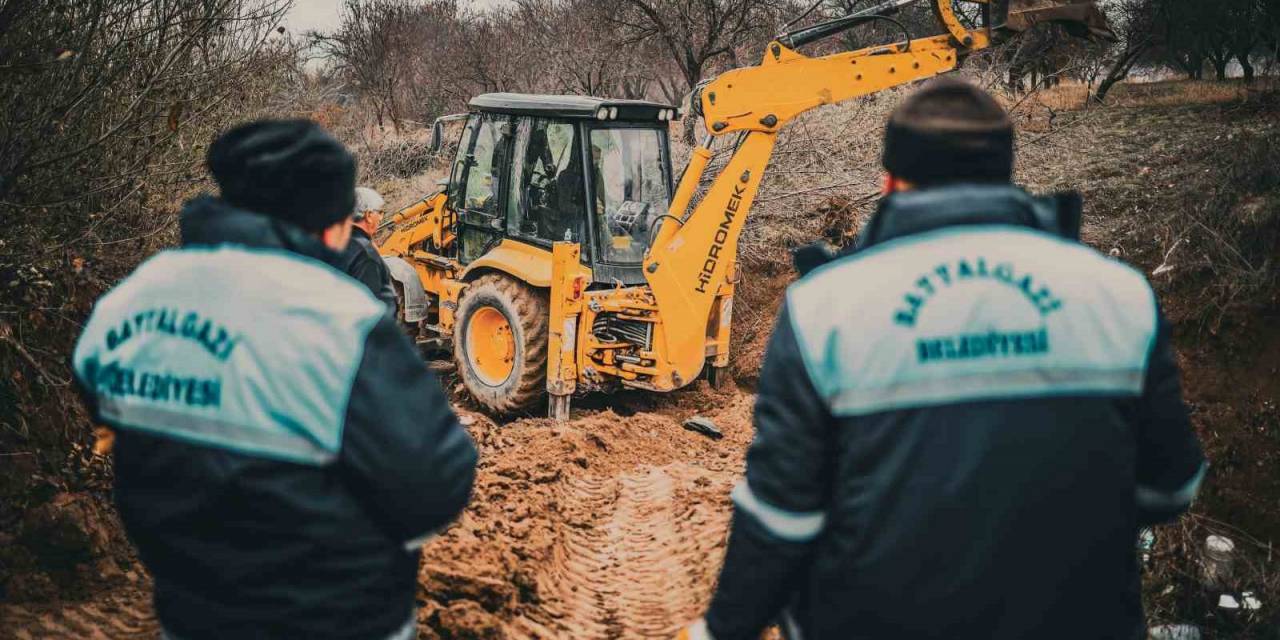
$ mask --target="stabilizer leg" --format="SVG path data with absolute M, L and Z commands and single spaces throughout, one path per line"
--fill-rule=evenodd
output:
M 548 409 L 548 417 L 557 422 L 563 422 L 568 420 L 570 416 L 571 402 L 572 395 L 556 395 L 552 394 L 548 396 L 549 400 Z
M 732 384 L 732 377 L 727 366 L 721 366 L 709 365 L 706 374 L 708 382 L 713 389 L 724 389 L 728 387 Z

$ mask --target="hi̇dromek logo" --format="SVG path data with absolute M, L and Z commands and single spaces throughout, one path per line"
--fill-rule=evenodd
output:
M 701 293 L 707 293 L 707 287 L 710 283 L 724 247 L 729 237 L 729 229 L 735 218 L 746 190 L 743 185 L 735 185 L 724 212 L 724 218 L 719 224 L 698 279 L 699 285 L 694 289 Z

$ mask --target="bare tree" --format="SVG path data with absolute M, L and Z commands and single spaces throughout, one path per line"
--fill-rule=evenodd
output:
M 1240 67 L 1246 83 L 1251 83 L 1256 73 L 1254 60 L 1264 61 L 1274 57 L 1276 41 L 1280 41 L 1280 25 L 1275 2 L 1264 0 L 1222 0 L 1210 3 L 1193 0 L 1159 0 L 1155 9 L 1161 37 L 1160 47 L 1169 63 L 1192 79 L 1201 79 L 1206 62 L 1212 67 L 1218 80 L 1226 79 L 1229 65 L 1234 59 Z
M 1185 74 L 1188 79 L 1198 80 L 1202 78 L 1210 34 L 1203 27 L 1211 17 L 1212 8 L 1203 3 L 1182 2 L 1178 0 L 1166 0 L 1161 7 L 1159 16 L 1161 44 L 1167 59 L 1174 67 Z
M 128 0 L 88 3 L 33 0 L 7 0 L 0 5 L 0 100 L 5 116 L 0 134 L 0 206 L 7 213 L 24 206 L 91 201 L 138 181 L 190 124 L 203 120 L 236 94 L 235 87 L 224 82 L 227 73 L 247 69 L 263 52 L 288 2 L 272 0 L 252 4 L 237 0 Z M 90 183 L 67 179 L 69 175 L 86 177 Z
M 531 52 L 538 54 L 535 59 L 549 82 L 545 89 L 558 93 L 593 95 L 607 95 L 630 98 L 645 98 L 656 80 L 656 71 L 652 62 L 655 52 L 651 42 L 630 42 L 622 46 L 627 37 L 617 23 L 610 19 L 613 6 L 600 0 L 517 0 L 518 11 L 511 16 L 515 26 L 532 35 Z
M 436 73 L 437 69 L 449 70 L 456 59 L 462 25 L 456 0 L 344 0 L 341 24 L 332 34 L 311 34 L 311 42 L 335 63 L 340 75 L 371 104 L 380 127 L 388 118 L 395 127 L 406 117 L 418 117 L 441 110 L 451 97 L 445 88 L 452 75 Z
M 1265 5 L 1275 3 L 1262 0 L 1221 0 L 1220 4 L 1223 18 L 1223 28 L 1229 51 L 1242 69 L 1244 82 L 1250 85 L 1254 80 L 1256 72 L 1251 59 L 1265 40 L 1265 30 L 1267 26 Z
M 282 0 L 0 0 L 0 171 L 0 366 L 0 448 L 7 456 L 0 465 L 0 522 L 11 523 L 34 496 L 29 487 L 55 485 L 74 492 L 90 483 L 89 465 L 73 453 L 89 437 L 90 425 L 72 388 L 68 366 L 70 347 L 95 297 L 149 254 L 173 241 L 177 203 L 204 184 L 204 146 L 217 131 L 258 112 L 299 63 L 294 44 L 276 28 L 289 2 Z
M 675 78 L 658 76 L 658 85 L 669 102 L 678 102 L 702 80 L 712 64 L 720 59 L 735 62 L 738 49 L 750 41 L 762 43 L 771 35 L 771 27 L 777 25 L 780 5 L 763 0 L 622 0 L 610 17 L 627 35 L 624 45 L 650 41 L 657 43 L 676 72 Z M 693 118 L 685 118 L 685 137 L 691 141 L 693 136 Z
M 1262 49 L 1269 67 L 1273 67 L 1272 73 L 1275 66 L 1280 63 L 1280 2 L 1263 2 L 1263 14 L 1261 27 L 1263 44 Z
M 1112 49 L 1109 69 L 1090 98 L 1095 101 L 1102 102 L 1112 88 L 1126 77 L 1143 56 L 1148 54 L 1156 41 L 1156 32 L 1157 0 L 1114 0 L 1105 7 L 1108 19 L 1119 40 Z
M 471 89 L 471 93 L 498 92 L 534 92 L 545 89 L 548 60 L 535 47 L 536 35 L 519 22 L 520 7 L 500 6 L 487 12 L 474 13 L 463 16 L 464 34 L 457 50 L 453 52 L 455 69 L 460 80 Z
M 427 122 L 440 114 L 459 108 L 475 94 L 504 91 L 549 93 L 643 95 L 652 76 L 634 51 L 620 51 L 618 27 L 605 18 L 609 8 L 599 0 L 521 0 L 482 11 L 461 6 L 456 0 L 345 0 L 342 24 L 331 34 L 312 34 L 311 40 L 331 62 L 336 77 L 346 82 L 372 110 L 380 126 L 386 118 L 396 127 L 405 119 Z
M 842 34 L 840 41 L 842 48 L 848 50 L 898 41 L 908 35 L 913 38 L 937 35 L 942 29 L 935 18 L 930 3 L 919 3 L 901 8 L 892 16 L 896 23 L 885 21 L 874 21 Z M 820 5 L 825 10 L 823 18 L 847 15 L 867 9 L 880 3 L 876 0 L 827 0 Z M 965 5 L 959 5 L 960 17 L 965 18 L 969 17 L 964 11 Z
M 1056 85 L 1071 66 L 1074 52 L 1081 48 L 1077 40 L 1072 38 L 1061 25 L 1046 24 L 1038 27 L 1024 34 L 998 52 L 1007 66 L 1007 87 L 1015 93 L 1028 90 L 1034 91 Z
M 1085 84 L 1089 91 L 1092 91 L 1107 69 L 1105 53 L 1110 44 L 1100 40 L 1090 40 L 1082 42 L 1077 41 L 1070 44 L 1066 52 L 1068 63 L 1067 75 Z

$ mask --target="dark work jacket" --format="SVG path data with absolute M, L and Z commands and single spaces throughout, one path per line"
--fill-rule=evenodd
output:
M 735 508 L 727 557 L 706 620 L 716 640 L 752 639 L 770 621 L 781 620 L 790 638 L 946 639 L 1145 638 L 1134 549 L 1138 527 L 1174 517 L 1188 506 L 1205 471 L 1204 460 L 1181 398 L 1178 370 L 1154 295 L 1142 274 L 1081 244 L 1038 230 L 1037 200 L 1012 186 L 965 185 L 892 195 L 882 203 L 857 251 L 820 267 L 790 287 L 763 364 L 745 480 L 732 492 Z
M 371 237 L 360 227 L 353 227 L 351 239 L 341 258 L 341 269 L 346 273 L 362 283 L 393 312 L 398 305 L 389 270 L 374 246 Z
M 128 534 L 155 580 L 155 603 L 162 626 L 178 638 L 382 638 L 404 625 L 413 612 L 420 539 L 450 522 L 468 502 L 477 456 L 470 438 L 460 426 L 439 385 L 379 300 L 333 266 L 340 256 L 295 227 L 203 197 L 188 204 L 181 217 L 182 247 L 152 257 L 98 302 L 75 349 L 74 367 L 95 419 L 115 427 L 116 502 Z

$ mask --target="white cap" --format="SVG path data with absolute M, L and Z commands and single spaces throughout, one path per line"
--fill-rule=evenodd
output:
M 366 187 L 357 187 L 355 190 L 355 204 L 352 216 L 354 220 L 359 221 L 363 219 L 366 211 L 381 211 L 385 205 L 385 201 L 381 195 L 373 189 Z

